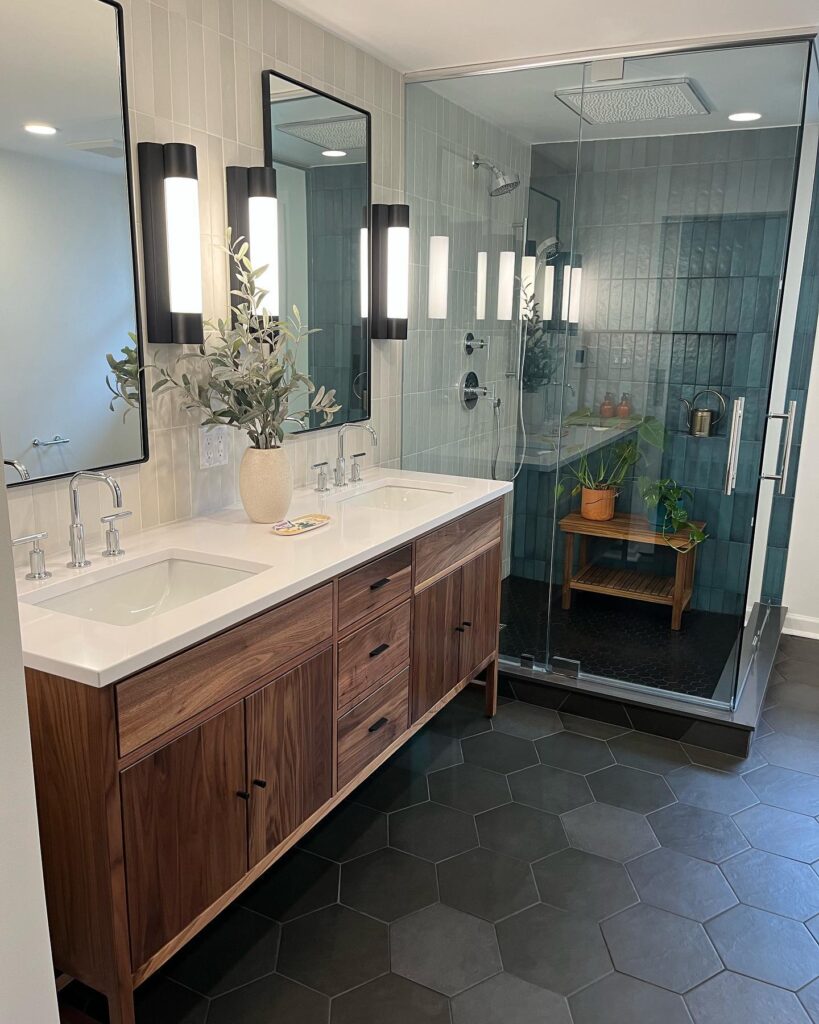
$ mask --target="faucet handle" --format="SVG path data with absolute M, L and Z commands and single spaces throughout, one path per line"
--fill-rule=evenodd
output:
M 351 482 L 360 482 L 361 478 L 361 467 L 358 461 L 366 456 L 366 452 L 351 455 L 352 460 L 351 475 Z
M 100 522 L 107 525 L 107 529 L 105 535 L 106 547 L 102 554 L 106 557 L 116 557 L 125 553 L 120 544 L 120 536 L 119 529 L 114 525 L 116 521 L 132 516 L 132 512 L 128 510 L 123 510 L 100 517 Z
M 31 542 L 33 546 L 29 554 L 30 566 L 30 572 L 24 577 L 28 580 L 43 580 L 51 577 L 51 573 L 46 570 L 45 552 L 40 546 L 40 540 L 47 538 L 49 533 L 43 531 L 18 538 L 13 541 L 14 546 Z
M 329 491 L 327 468 L 328 464 L 327 460 L 313 464 L 311 468 L 318 471 L 317 474 L 316 485 L 314 489 L 316 492 L 323 493 Z

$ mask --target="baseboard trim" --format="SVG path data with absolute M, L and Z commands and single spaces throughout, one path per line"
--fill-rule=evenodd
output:
M 784 634 L 819 640 L 819 617 L 797 615 L 792 613 L 787 614 L 783 630 Z

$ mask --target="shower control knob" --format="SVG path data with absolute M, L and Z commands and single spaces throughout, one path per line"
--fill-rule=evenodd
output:
M 472 332 L 467 332 L 464 339 L 464 347 L 467 354 L 472 355 L 477 348 L 482 350 L 486 348 L 486 341 L 483 339 L 476 339 Z

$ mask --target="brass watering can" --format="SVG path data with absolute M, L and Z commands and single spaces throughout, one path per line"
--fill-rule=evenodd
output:
M 698 392 L 690 403 L 682 397 L 680 400 L 687 410 L 687 421 L 686 425 L 691 436 L 704 438 L 711 436 L 712 430 L 725 414 L 726 410 L 726 400 L 718 391 L 709 388 Z M 709 393 L 716 395 L 720 404 L 720 411 L 718 415 L 711 409 L 704 407 L 697 407 L 696 403 L 700 397 Z

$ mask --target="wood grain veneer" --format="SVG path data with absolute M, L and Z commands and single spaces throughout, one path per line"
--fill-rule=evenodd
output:
M 469 675 L 477 665 L 485 661 L 498 647 L 498 637 L 500 610 L 501 547 L 497 545 L 463 565 L 462 571 L 461 604 L 461 615 L 464 632 L 460 634 L 459 679 Z
M 359 622 L 369 618 L 396 602 L 410 596 L 412 571 L 412 545 L 407 545 L 378 558 L 362 567 L 345 574 L 338 579 L 338 629 L 342 632 Z
M 473 557 L 481 551 L 499 542 L 501 538 L 503 507 L 502 501 L 495 501 L 474 511 L 423 536 L 416 541 L 415 562 L 415 584 L 416 588 L 431 582 Z
M 350 635 L 338 644 L 338 709 L 342 711 L 358 703 L 382 683 L 410 664 L 410 602 L 408 601 L 386 613 Z
M 342 787 L 366 768 L 380 752 L 388 747 L 407 730 L 409 709 L 409 669 L 405 669 L 338 720 L 338 785 Z
M 460 622 L 461 586 L 461 570 L 456 570 L 416 595 L 415 601 L 413 637 L 411 706 L 414 722 L 456 685 L 459 679 Z

